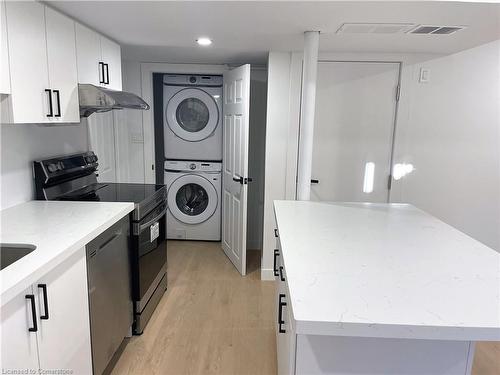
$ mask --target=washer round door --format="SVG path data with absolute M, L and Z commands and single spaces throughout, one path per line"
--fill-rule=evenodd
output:
M 216 190 L 212 183 L 202 176 L 193 174 L 186 174 L 176 179 L 171 185 L 168 191 L 168 206 L 170 211 L 175 218 L 180 221 L 187 224 L 199 224 L 209 219 L 215 213 L 218 203 L 218 198 Z
M 215 100 L 206 92 L 200 89 L 192 88 L 186 88 L 176 93 L 169 101 L 165 110 L 166 122 L 174 134 L 187 141 L 194 142 L 202 141 L 211 135 L 216 129 L 219 119 L 219 111 Z

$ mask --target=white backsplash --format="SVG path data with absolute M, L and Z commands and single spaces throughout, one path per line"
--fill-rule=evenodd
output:
M 88 150 L 88 134 L 86 121 L 77 125 L 47 126 L 32 124 L 18 124 L 12 125 L 0 124 L 0 209 L 2 209 L 34 199 L 34 188 L 32 172 L 32 161 L 38 159 L 84 151 Z

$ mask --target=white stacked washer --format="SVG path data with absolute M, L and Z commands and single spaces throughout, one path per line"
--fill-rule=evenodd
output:
M 167 160 L 165 164 L 165 182 L 168 191 L 167 196 L 168 203 L 167 218 L 167 239 L 174 239 L 221 241 L 221 176 L 222 162 L 183 161 Z
M 186 160 L 193 160 L 222 161 L 222 86 L 223 76 L 202 75 L 165 74 L 163 78 L 164 124 L 164 137 L 165 159 Z

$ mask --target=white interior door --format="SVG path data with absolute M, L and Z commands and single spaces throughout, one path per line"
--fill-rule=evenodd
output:
M 94 151 L 98 158 L 99 167 L 98 168 L 98 182 L 117 182 L 115 149 L 114 122 L 113 111 L 103 113 L 95 113 L 88 117 L 89 140 L 90 146 L 90 150 Z
M 399 63 L 359 62 L 319 62 L 318 69 L 312 172 L 312 178 L 320 182 L 311 186 L 311 199 L 322 201 L 346 201 L 387 202 L 389 195 L 389 182 L 392 147 L 399 77 Z
M 246 275 L 246 242 L 247 220 L 248 170 L 250 86 L 250 65 L 247 64 L 225 73 L 223 79 L 223 119 L 224 134 L 223 139 L 223 189 L 222 212 L 222 246 L 225 253 L 242 275 Z

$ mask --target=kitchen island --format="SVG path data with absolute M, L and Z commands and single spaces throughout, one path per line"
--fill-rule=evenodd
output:
M 275 201 L 277 247 L 275 257 L 278 363 L 279 373 L 316 374 L 469 374 L 472 366 L 475 341 L 484 340 L 500 341 L 500 254 L 439 220 L 410 205 L 402 204 L 328 203 L 291 201 Z

